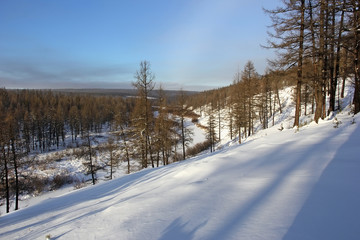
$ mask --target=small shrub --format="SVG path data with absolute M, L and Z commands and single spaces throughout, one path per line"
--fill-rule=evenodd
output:
M 192 120 L 192 123 L 198 123 L 199 119 L 198 121 L 198 118 L 192 118 L 191 122 Z
M 303 122 L 301 122 L 299 126 L 300 128 L 305 126 L 309 124 L 308 123 L 306 120 Z
M 199 143 L 198 143 L 192 147 L 189 147 L 186 152 L 186 155 L 189 156 L 194 156 L 201 152 L 206 150 L 210 148 L 211 144 L 211 141 L 207 140 L 206 141 Z
M 207 130 L 207 127 L 198 123 L 196 125 L 197 127 L 202 129 Z
M 31 176 L 23 176 L 20 180 L 20 184 L 21 188 L 20 189 L 21 193 L 25 193 L 30 194 L 34 196 L 37 196 L 41 194 L 47 187 L 48 182 L 49 184 L 49 180 L 47 177 Z
M 64 156 L 64 152 L 57 152 L 53 153 L 50 153 L 46 154 L 45 161 L 46 163 L 50 163 L 62 161 L 62 159 L 63 159 L 65 155 Z
M 84 178 L 81 179 L 81 180 L 77 178 L 75 179 L 74 180 L 74 189 L 79 189 L 85 187 L 86 185 Z
M 173 157 L 172 158 L 172 162 L 177 162 L 182 160 L 183 158 L 182 154 L 178 153 L 174 153 Z
M 339 127 L 339 125 L 343 122 L 339 121 L 336 117 L 333 122 L 334 124 L 335 125 L 332 127 L 337 128 Z
M 48 182 L 48 179 L 42 179 L 38 177 L 34 177 L 31 181 L 31 182 L 33 186 L 33 195 L 37 196 L 41 194 L 44 190 Z
M 74 181 L 74 179 L 70 176 L 67 174 L 63 175 L 56 175 L 53 179 L 51 185 L 51 190 L 55 190 L 58 189 L 64 185 L 73 183 Z
M 73 150 L 72 155 L 76 158 L 78 159 L 84 156 L 85 155 L 85 151 L 84 147 L 80 147 L 82 148 L 73 148 Z

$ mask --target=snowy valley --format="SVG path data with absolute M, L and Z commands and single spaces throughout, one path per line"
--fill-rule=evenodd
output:
M 360 160 L 358 154 L 360 138 L 360 116 L 351 114 L 349 105 L 352 92 L 347 90 L 348 96 L 343 100 L 344 110 L 317 123 L 311 122 L 311 116 L 302 117 L 303 126 L 299 128 L 292 128 L 293 106 L 290 101 L 292 88 L 287 88 L 281 92 L 284 109 L 283 115 L 277 114 L 275 125 L 264 130 L 259 129 L 255 134 L 243 140 L 241 145 L 224 137 L 214 153 L 204 152 L 198 156 L 179 162 L 153 169 L 149 168 L 128 175 L 118 176 L 114 179 L 81 189 L 65 188 L 22 201 L 20 210 L 0 216 L 0 239 L 93 239 L 215 239 L 292 239 L 358 239 L 360 235 L 359 219 L 360 215 Z M 222 135 L 227 135 L 225 126 Z M 200 121 L 207 121 L 201 117 Z
M 360 240 L 360 0 L 336 1 L 311 0 L 253 1 L 50 1 L 46 0 L 26 1 L 1 1 L 0 26 L 2 34 L 0 47 L 0 239 L 45 240 L 65 239 L 158 240 Z

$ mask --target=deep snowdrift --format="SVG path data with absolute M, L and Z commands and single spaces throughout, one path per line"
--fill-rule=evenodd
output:
M 353 117 L 347 113 L 337 114 L 337 121 L 342 121 L 336 129 L 335 119 L 322 121 L 318 124 L 312 123 L 299 129 L 286 129 L 279 131 L 276 127 L 261 131 L 262 137 L 247 141 L 241 145 L 236 144 L 212 154 L 208 154 L 185 161 L 156 169 L 146 170 L 57 197 L 50 198 L 15 212 L 0 217 L 0 239 L 44 239 L 49 233 L 53 239 L 221 239 L 358 239 L 360 235 L 360 170 L 359 145 L 360 139 L 359 116 Z

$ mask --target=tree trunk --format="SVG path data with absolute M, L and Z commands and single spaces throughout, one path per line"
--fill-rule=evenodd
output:
M 278 101 L 279 109 L 280 114 L 282 114 L 282 109 L 281 102 L 279 94 L 279 90 L 277 86 L 276 89 L 276 96 Z M 275 108 L 274 106 L 274 110 L 275 112 Z
M 124 130 L 123 126 L 120 125 L 121 135 L 123 139 L 125 150 L 125 154 L 127 162 L 128 174 L 130 173 L 130 160 L 128 148 L 127 142 L 127 138 L 124 132 Z
M 353 7 L 354 21 L 353 25 L 355 38 L 355 55 L 354 59 L 355 81 L 355 88 L 353 100 L 354 108 L 354 114 L 360 112 L 360 66 L 359 62 L 360 54 L 360 20 L 359 5 L 358 1 L 354 0 L 353 1 Z
M 342 40 L 342 35 L 343 27 L 345 3 L 344 1 L 342 8 L 340 21 L 338 38 L 337 43 L 336 55 L 335 64 L 335 82 L 337 86 L 338 85 L 338 81 L 340 73 L 340 56 Z M 339 88 L 338 90 L 338 105 L 336 109 L 333 110 L 340 109 L 340 103 L 339 92 Z M 335 1 L 336 0 L 332 1 L 335 2 Z M 334 2 L 333 4 L 335 4 Z
M 343 63 L 344 62 L 342 77 L 342 83 L 341 96 L 339 97 L 344 98 L 345 88 L 347 73 L 346 66 L 348 59 L 348 51 L 346 50 L 344 54 L 345 56 L 344 55 L 344 59 Z
M 321 119 L 323 115 L 323 108 L 325 107 L 323 104 L 323 100 L 325 93 L 324 86 L 325 88 L 326 74 L 326 62 L 324 58 L 325 56 L 325 40 L 324 23 L 325 5 L 324 0 L 321 0 L 320 3 L 320 36 L 319 42 L 320 46 L 319 51 L 319 64 L 321 67 L 322 72 L 321 77 L 318 81 L 316 81 L 315 97 L 316 107 L 314 119 L 317 124 L 320 117 Z
M 181 116 L 181 134 L 182 140 L 181 138 L 182 142 L 182 151 L 183 159 L 184 161 L 186 156 L 184 155 L 186 154 L 185 151 L 185 129 L 184 122 L 184 118 L 185 117 Z
M 95 178 L 94 167 L 92 157 L 92 150 L 91 143 L 90 134 L 91 133 L 87 132 L 87 139 L 89 154 L 90 168 L 92 179 L 92 184 L 95 185 Z M 88 129 L 87 131 L 89 131 Z
M 218 109 L 218 132 L 219 130 L 218 137 L 219 135 L 218 140 L 219 141 L 221 141 L 221 115 L 220 106 Z
M 13 139 L 11 139 L 11 147 L 13 156 L 13 161 L 15 177 L 15 210 L 18 210 L 19 208 L 18 204 L 19 200 L 19 186 L 18 169 L 17 156 L 15 146 L 15 140 Z
M 330 80 L 329 99 L 329 106 L 327 115 L 329 115 L 331 111 L 332 112 L 335 111 L 336 97 L 337 80 L 335 70 L 336 61 L 335 56 L 335 0 L 332 0 L 331 13 L 331 32 L 330 53 L 330 57 L 329 76 Z
M 301 21 L 300 25 L 299 46 L 298 56 L 297 77 L 296 96 L 296 100 L 295 117 L 294 126 L 300 127 L 299 126 L 300 122 L 299 121 L 301 113 L 301 96 L 302 78 L 303 78 L 302 74 L 303 54 L 304 31 L 305 27 L 304 18 L 305 20 L 305 0 L 301 0 Z
M 4 164 L 5 183 L 6 199 L 6 213 L 9 213 L 10 209 L 10 196 L 9 185 L 9 181 L 8 176 L 9 178 L 7 158 L 5 150 L 5 146 L 2 146 L 2 152 Z
M 301 0 L 301 21 L 300 26 L 299 47 L 299 54 L 298 59 L 297 74 L 296 95 L 295 119 L 294 123 L 294 127 L 299 127 L 300 123 L 301 107 L 301 95 L 302 75 L 303 54 L 304 50 L 304 39 L 305 19 L 305 0 Z

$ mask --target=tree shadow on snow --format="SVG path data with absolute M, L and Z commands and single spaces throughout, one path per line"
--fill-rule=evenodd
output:
M 256 172 L 256 168 L 271 170 L 273 166 L 276 169 L 281 169 L 276 175 L 276 177 L 270 179 L 267 186 L 250 199 L 241 207 L 237 209 L 227 216 L 222 225 L 217 227 L 218 228 L 205 238 L 208 239 L 239 239 L 239 233 L 241 236 L 240 228 L 244 227 L 246 228 L 252 216 L 257 210 L 259 208 L 265 205 L 267 200 L 275 193 L 283 183 L 287 181 L 288 177 L 291 176 L 304 166 L 309 164 L 315 168 L 319 163 L 315 161 L 323 156 L 317 149 L 326 149 L 329 144 L 328 141 L 335 140 L 340 131 L 331 131 L 325 139 L 327 141 L 321 141 L 309 146 L 304 149 L 298 149 L 296 140 L 288 142 L 281 148 L 276 148 L 275 151 L 270 152 L 263 158 L 258 158 L 251 163 Z M 336 152 L 340 153 L 345 150 L 340 149 Z M 329 239 L 327 238 L 310 238 L 313 239 Z M 262 230 L 262 225 L 257 227 Z M 290 239 L 294 239 L 289 236 L 286 240 Z M 235 171 L 240 168 L 234 167 Z M 301 237 L 297 239 L 307 239 Z M 338 239 L 347 239 L 345 238 L 335 238 Z M 356 201 L 360 202 L 357 197 Z M 260 232 L 257 237 L 261 236 Z M 356 170 L 358 174 L 360 171 Z M 253 232 L 249 234 L 256 234 Z M 270 162 L 269 159 L 273 159 Z M 255 236 L 254 239 L 258 239 Z
M 360 214 L 360 188 L 359 184 L 360 164 L 360 160 L 358 150 L 358 141 L 360 134 L 360 127 L 356 125 L 356 129 L 347 140 L 338 150 L 333 160 L 329 163 L 311 192 L 308 198 L 297 215 L 291 226 L 283 239 L 285 240 L 308 239 L 325 239 L 329 240 L 334 239 L 359 239 L 360 233 L 360 224 L 359 220 Z
M 138 193 L 127 196 L 121 197 L 122 194 L 130 189 L 136 188 L 137 184 L 149 181 L 155 173 L 149 169 L 150 170 L 145 170 L 100 184 L 78 190 L 65 195 L 45 200 L 38 204 L 20 210 L 7 215 L 1 216 L 0 221 L 0 229 L 5 228 L 14 224 L 19 224 L 18 226 L 10 230 L 4 231 L 0 231 L 0 239 L 8 235 L 27 229 L 42 228 L 36 233 L 37 235 L 46 234 L 51 230 L 52 230 L 76 220 L 96 214 L 107 209 L 115 204 L 119 204 L 139 196 L 147 192 Z M 158 169 L 156 178 L 159 178 L 165 174 Z M 59 218 L 64 218 L 64 222 L 58 223 L 55 221 Z M 68 214 L 72 212 L 79 212 L 79 215 L 73 216 Z M 37 218 L 37 220 L 29 223 L 28 220 Z M 74 207 L 78 205 L 80 206 L 74 209 Z M 44 228 L 40 226 L 48 225 Z M 94 207 L 95 205 L 99 206 L 98 208 Z M 147 190 L 151 191 L 152 189 Z
M 189 240 L 194 239 L 194 236 L 197 231 L 201 228 L 206 225 L 207 221 L 204 222 L 197 226 L 193 229 L 191 230 L 187 230 L 189 227 L 186 226 L 190 223 L 188 222 L 183 224 L 181 218 L 176 218 L 164 231 L 162 236 L 158 239 L 161 240 L 185 240 L 183 239 Z

